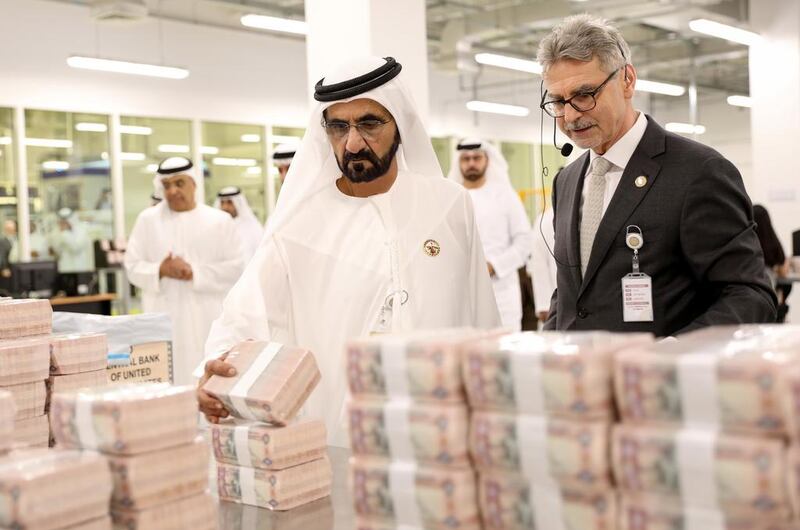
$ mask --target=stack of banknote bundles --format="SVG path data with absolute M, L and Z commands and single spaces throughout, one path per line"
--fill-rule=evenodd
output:
M 609 433 L 614 417 L 612 379 L 613 356 L 625 347 L 652 344 L 652 336 L 645 334 L 614 334 L 602 332 L 545 333 L 515 333 L 473 342 L 464 351 L 463 373 L 472 414 L 469 442 L 470 453 L 479 472 L 478 493 L 484 528 L 488 530 L 561 530 L 565 529 L 604 530 L 615 528 L 618 512 L 609 459 Z
M 113 493 L 111 499 L 111 515 L 115 526 L 132 530 L 166 530 L 175 528 L 216 529 L 216 506 L 207 490 L 208 480 L 208 446 L 197 434 L 196 391 L 190 387 L 173 387 L 162 382 L 54 393 L 52 397 L 50 413 L 52 432 L 58 448 L 77 448 L 98 451 L 107 457 L 113 481 Z
M 0 300 L 0 389 L 10 392 L 15 403 L 16 412 L 11 443 L 16 447 L 47 447 L 49 439 L 48 419 L 46 415 L 46 381 L 49 375 L 50 361 L 48 335 L 51 331 L 52 319 L 52 311 L 48 300 Z
M 356 514 L 359 519 L 359 528 L 390 528 L 401 527 L 435 529 L 457 528 L 464 529 L 481 528 L 477 503 L 475 473 L 469 458 L 467 439 L 469 424 L 469 414 L 460 367 L 464 344 L 486 335 L 481 332 L 461 329 L 413 333 L 405 335 L 385 335 L 353 340 L 347 346 L 347 370 L 351 399 L 348 405 L 350 443 L 353 456 L 351 463 L 351 484 Z
M 224 360 L 236 368 L 236 377 L 212 376 L 204 386 L 205 390 L 220 400 L 234 419 L 211 425 L 211 441 L 216 463 L 216 486 L 220 499 L 277 511 L 290 510 L 331 495 L 332 471 L 326 448 L 327 435 L 324 423 L 319 420 L 304 420 L 295 418 L 318 383 L 321 376 L 313 354 L 307 350 L 271 342 L 247 341 L 235 346 Z
M 16 450 L 0 458 L 0 528 L 35 530 L 112 530 L 109 515 L 109 503 L 112 487 L 112 481 L 106 459 L 97 453 L 68 450 L 50 450 L 42 448 Z
M 683 335 L 679 340 L 631 349 L 616 356 L 614 387 L 623 424 L 616 425 L 612 437 L 612 457 L 615 479 L 622 493 L 620 525 L 626 530 L 758 528 L 788 524 L 793 511 L 791 490 L 800 475 L 793 475 L 794 452 L 787 453 L 785 440 L 790 431 L 788 375 L 799 369 L 800 328 L 789 326 L 750 326 L 711 328 Z

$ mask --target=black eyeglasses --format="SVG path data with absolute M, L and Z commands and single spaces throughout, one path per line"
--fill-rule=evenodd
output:
M 597 103 L 596 96 L 601 90 L 619 71 L 626 67 L 624 66 L 612 72 L 598 87 L 591 91 L 576 94 L 568 99 L 554 100 L 545 102 L 544 99 L 547 95 L 547 91 L 543 96 L 540 104 L 540 108 L 553 118 L 559 118 L 564 117 L 567 103 L 579 112 L 586 112 L 594 109 Z
M 349 133 L 351 127 L 355 127 L 364 140 L 371 141 L 376 139 L 385 125 L 393 120 L 366 119 L 359 121 L 354 124 L 339 120 L 325 121 L 323 118 L 322 125 L 329 137 L 335 140 L 340 140 L 346 137 Z

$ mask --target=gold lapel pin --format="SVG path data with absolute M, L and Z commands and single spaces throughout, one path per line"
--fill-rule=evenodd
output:
M 648 180 L 646 176 L 640 176 L 635 179 L 635 183 L 636 187 L 641 188 L 647 185 Z
M 423 248 L 425 252 L 428 256 L 435 257 L 439 255 L 441 250 L 440 244 L 436 240 L 430 239 L 424 242 Z

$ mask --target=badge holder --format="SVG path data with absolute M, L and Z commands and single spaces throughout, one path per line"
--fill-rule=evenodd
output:
M 626 245 L 633 251 L 632 264 L 632 272 L 622 278 L 623 316 L 624 322 L 650 322 L 654 321 L 652 295 L 652 280 L 650 276 L 640 272 L 639 251 L 644 245 L 644 238 L 640 227 L 633 225 L 626 227 Z

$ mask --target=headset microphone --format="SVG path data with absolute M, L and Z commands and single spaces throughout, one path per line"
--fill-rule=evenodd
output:
M 563 157 L 567 157 L 573 152 L 574 147 L 570 142 L 566 142 L 563 146 L 559 147 L 556 140 L 556 127 L 554 122 L 553 135 L 553 141 L 554 147 L 560 151 L 560 153 Z

